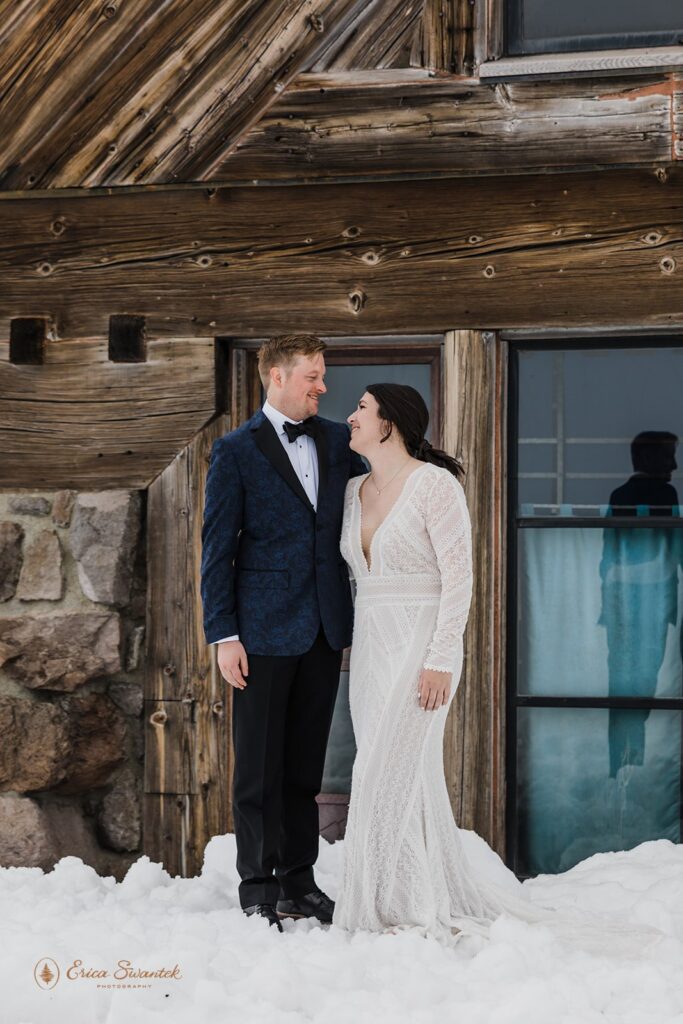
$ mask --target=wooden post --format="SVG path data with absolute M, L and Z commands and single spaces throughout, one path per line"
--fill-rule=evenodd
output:
M 502 857 L 505 852 L 505 759 L 504 755 L 505 691 L 504 660 L 505 649 L 506 481 L 506 403 L 507 347 L 490 332 L 464 330 L 447 332 L 445 339 L 444 422 L 444 449 L 459 456 L 466 470 L 465 490 L 472 523 L 474 572 L 473 600 L 465 636 L 465 659 L 460 684 L 447 722 L 444 750 L 446 777 L 456 821 L 460 827 L 477 830 Z
M 201 539 L 205 485 L 212 442 L 228 430 L 229 417 L 222 415 L 211 421 L 153 482 L 149 488 L 147 515 L 148 557 L 146 716 L 143 836 L 143 850 L 152 860 L 160 861 L 171 874 L 190 878 L 201 870 L 205 846 L 212 836 L 230 831 L 229 804 L 231 769 L 228 746 L 230 719 L 227 686 L 217 669 L 215 649 L 207 646 L 203 632 L 200 581 Z

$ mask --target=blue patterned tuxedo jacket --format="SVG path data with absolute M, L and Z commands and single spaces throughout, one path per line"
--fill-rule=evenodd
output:
M 312 646 L 321 624 L 331 647 L 338 651 L 351 643 L 353 610 L 347 567 L 339 551 L 344 492 L 349 478 L 367 472 L 361 458 L 349 448 L 349 427 L 315 416 L 319 428 L 316 443 L 319 481 L 317 511 L 312 507 L 278 436 L 261 409 L 248 422 L 213 442 L 205 493 L 205 508 L 202 532 L 201 591 L 207 644 L 238 632 L 248 654 L 292 656 L 302 654 Z

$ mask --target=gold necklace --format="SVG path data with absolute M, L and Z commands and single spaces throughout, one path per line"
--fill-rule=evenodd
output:
M 404 463 L 399 469 L 382 488 L 378 488 L 373 475 L 371 471 L 370 475 L 370 479 L 372 479 L 373 485 L 377 491 L 378 495 L 393 481 L 411 460 L 409 459 L 404 462 Z

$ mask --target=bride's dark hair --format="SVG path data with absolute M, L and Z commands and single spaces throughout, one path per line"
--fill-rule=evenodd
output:
M 424 462 L 429 462 L 446 469 L 459 479 L 465 478 L 464 468 L 456 458 L 433 446 L 424 437 L 429 421 L 429 413 L 425 402 L 417 390 L 411 386 L 394 383 L 377 383 L 368 385 L 365 390 L 374 397 L 378 404 L 378 416 L 389 424 L 388 430 L 380 443 L 387 440 L 395 426 L 402 438 L 409 453 L 416 458 Z

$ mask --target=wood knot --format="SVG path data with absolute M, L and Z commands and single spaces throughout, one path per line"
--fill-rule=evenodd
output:
M 112 3 L 107 3 L 104 7 L 102 11 L 103 16 L 108 19 L 115 17 L 117 13 L 117 9 L 116 4 Z
M 660 262 L 660 268 L 663 273 L 669 275 L 674 273 L 676 268 L 676 262 L 674 258 L 669 256 L 663 258 Z
M 495 269 L 493 265 L 489 264 L 484 269 L 483 273 L 487 278 L 491 278 L 495 276 Z
M 223 712 L 224 706 L 223 702 L 219 700 L 213 703 L 211 707 L 212 713 L 217 716 L 222 716 Z
M 166 722 L 168 717 L 166 712 L 164 709 L 160 709 L 150 714 L 150 723 L 154 726 L 163 726 Z
M 308 16 L 308 21 L 313 31 L 317 33 L 322 33 L 324 30 L 324 20 L 322 16 L 318 14 L 312 14 Z
M 176 671 L 175 664 L 169 663 L 163 667 L 163 674 L 168 677 L 173 676 Z
M 356 289 L 348 295 L 350 309 L 353 314 L 356 315 L 360 314 L 366 302 L 367 296 L 361 289 Z
M 211 256 L 204 254 L 198 258 L 196 262 L 203 267 L 207 267 L 211 266 L 212 262 Z
M 45 261 L 38 266 L 38 273 L 42 276 L 47 276 L 51 274 L 53 270 L 53 266 L 49 262 Z
M 62 219 L 58 219 L 53 222 L 51 226 L 51 230 L 54 235 L 60 235 L 64 232 L 65 228 L 65 223 Z
M 359 236 L 361 232 L 361 228 L 357 226 L 350 226 L 342 232 L 343 237 L 354 238 Z
M 366 264 L 371 265 L 376 265 L 380 261 L 380 257 L 378 253 L 372 250 L 370 250 L 363 254 L 361 258 Z
M 656 245 L 661 241 L 663 236 L 660 232 L 656 231 L 651 231 L 641 238 L 644 243 L 650 245 Z
M 467 240 L 469 244 L 478 244 L 476 243 L 483 241 L 482 236 L 479 236 L 475 234 L 470 236 L 469 235 L 468 240 Z

